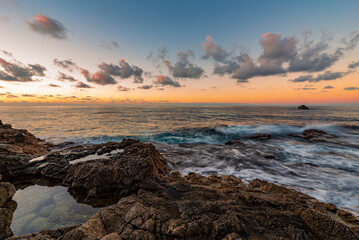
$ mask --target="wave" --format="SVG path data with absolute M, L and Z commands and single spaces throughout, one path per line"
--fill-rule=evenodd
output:
M 356 134 L 356 131 L 359 126 L 351 125 L 342 126 L 344 125 L 322 124 L 310 124 L 299 126 L 280 124 L 266 124 L 264 125 L 220 125 L 213 127 L 181 128 L 166 132 L 143 132 L 131 135 L 107 135 L 109 134 L 87 137 L 73 137 L 68 140 L 80 143 L 102 143 L 110 141 L 118 142 L 125 138 L 133 138 L 145 141 L 151 141 L 162 142 L 170 144 L 179 144 L 183 143 L 196 144 L 222 144 L 229 140 L 248 139 L 251 135 L 259 133 L 271 134 L 273 138 L 281 138 L 286 137 L 290 134 L 298 134 L 307 129 L 317 129 L 325 131 L 330 134 L 340 136 L 347 136 L 351 134 Z

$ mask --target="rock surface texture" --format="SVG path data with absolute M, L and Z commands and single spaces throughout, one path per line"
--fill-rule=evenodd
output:
M 331 204 L 322 203 L 309 196 L 289 188 L 257 179 L 247 184 L 234 176 L 214 175 L 207 177 L 193 173 L 183 176 L 177 172 L 172 172 L 168 163 L 152 144 L 146 144 L 136 140 L 125 139 L 120 143 L 111 143 L 72 147 L 51 152 L 43 148 L 44 157 L 23 158 L 23 153 L 18 153 L 22 161 L 17 161 L 18 167 L 9 168 L 5 171 L 9 179 L 18 179 L 22 176 L 27 179 L 46 179 L 68 187 L 72 195 L 78 200 L 97 205 L 106 205 L 108 199 L 115 200 L 115 203 L 99 211 L 84 224 L 55 230 L 49 230 L 27 235 L 10 237 L 11 231 L 8 227 L 14 208 L 10 203 L 15 190 L 11 184 L 0 183 L 0 212 L 4 207 L 9 212 L 0 216 L 0 239 L 18 240 L 67 239 L 85 240 L 140 239 L 263 239 L 311 239 L 315 240 L 338 239 L 359 240 L 359 220 L 348 212 L 342 210 Z M 231 147 L 245 147 L 239 140 L 226 143 Z

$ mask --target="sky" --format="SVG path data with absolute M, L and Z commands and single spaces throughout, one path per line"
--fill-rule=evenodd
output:
M 19 103 L 61 103 L 88 104 L 111 103 L 119 104 L 146 103 L 234 103 L 267 104 L 359 104 L 359 0 L 282 1 L 251 0 L 234 1 L 146 0 L 75 0 L 52 0 L 0 0 L 0 102 L 4 104 Z

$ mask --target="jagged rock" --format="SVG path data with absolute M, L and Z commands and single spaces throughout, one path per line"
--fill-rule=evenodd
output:
M 269 134 L 254 134 L 249 137 L 250 139 L 261 140 L 266 140 L 271 139 L 271 135 Z
M 0 126 L 4 125 L 3 124 L 1 120 L 0 121 Z
M 44 144 L 44 142 L 37 138 L 26 130 L 20 129 L 13 129 L 10 124 L 5 124 L 0 126 L 0 174 L 3 174 L 5 178 L 9 174 L 8 170 L 14 168 L 18 168 L 22 166 L 28 160 L 32 158 L 37 155 L 42 155 L 48 153 L 49 147 Z
M 0 239 L 4 239 L 13 235 L 12 231 L 11 231 L 10 227 L 12 220 L 14 210 L 15 212 L 16 206 L 16 202 L 12 201 L 12 198 L 16 191 L 15 186 L 9 183 L 5 182 L 0 182 Z
M 97 239 L 205 239 L 315 239 L 359 239 L 358 231 L 343 222 L 337 220 L 330 215 L 326 213 L 326 205 L 317 201 L 311 197 L 291 189 L 261 180 L 253 180 L 248 186 L 239 179 L 232 176 L 215 176 L 205 177 L 193 173 L 182 177 L 177 171 L 165 178 L 159 179 L 158 184 L 162 187 L 155 191 L 142 189 L 130 196 L 122 198 L 117 204 L 101 210 L 82 225 L 63 232 L 62 236 L 48 238 L 52 239 L 84 239 L 88 240 Z M 9 239 L 45 239 L 42 232 L 26 238 L 14 237 Z
M 297 109 L 302 110 L 307 110 L 310 108 L 304 105 L 299 105 L 301 106 L 297 107 Z
M 311 239 L 315 240 L 326 239 L 359 239 L 359 220 L 348 212 L 337 209 L 334 205 L 322 203 L 307 195 L 292 189 L 257 179 L 248 184 L 233 176 L 214 175 L 207 177 L 193 173 L 183 176 L 177 172 L 171 173 L 166 161 L 152 144 L 144 144 L 137 140 L 126 139 L 119 143 L 111 143 L 73 147 L 49 153 L 44 156 L 31 159 L 24 157 L 21 161 L 21 165 L 10 165 L 11 171 L 6 172 L 17 178 L 24 176 L 31 176 L 35 179 L 52 179 L 65 186 L 69 186 L 70 192 L 78 199 L 93 203 L 106 197 L 115 199 L 117 203 L 101 210 L 82 225 L 8 238 L 12 240 L 26 239 L 30 240 L 55 239 L 59 240 L 76 239 L 80 240 L 111 239 L 233 239 Z M 6 237 L 11 235 L 10 229 L 5 227 L 10 225 L 14 204 L 8 200 L 0 211 L 0 228 L 5 230 Z M 233 142 L 224 148 L 229 150 L 234 149 L 244 150 L 250 146 Z M 5 184 L 0 195 L 12 196 L 15 191 Z M 24 146 L 15 142 L 10 145 L 16 150 Z M 13 157 L 25 155 L 13 153 Z M 26 143 L 28 135 L 24 134 Z M 311 133 L 320 134 L 317 130 Z

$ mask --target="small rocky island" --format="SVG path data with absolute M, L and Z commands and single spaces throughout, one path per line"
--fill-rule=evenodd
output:
M 299 105 L 301 106 L 297 107 L 297 109 L 302 110 L 307 110 L 310 108 L 305 105 Z
M 287 187 L 256 179 L 247 184 L 235 176 L 214 175 L 207 177 L 193 173 L 184 176 L 170 168 L 171 164 L 165 158 L 152 144 L 126 138 L 121 142 L 110 142 L 102 144 L 60 147 L 49 144 L 37 138 L 26 130 L 14 129 L 8 124 L 1 124 L 0 129 L 0 202 L 0 239 L 18 240 L 65 239 L 107 240 L 120 239 L 239 239 L 294 239 L 298 240 L 311 239 L 315 240 L 336 239 L 359 240 L 359 221 L 354 215 L 331 204 L 320 202 L 309 196 Z M 109 206 L 100 210 L 83 224 L 20 236 L 13 236 L 10 226 L 17 203 L 11 199 L 16 192 L 14 184 L 26 182 L 66 186 L 70 193 L 77 201 L 96 206 Z M 322 133 L 311 129 L 299 137 L 316 140 Z M 270 137 L 262 135 L 254 139 L 266 139 Z M 229 149 L 234 144 L 226 144 Z

